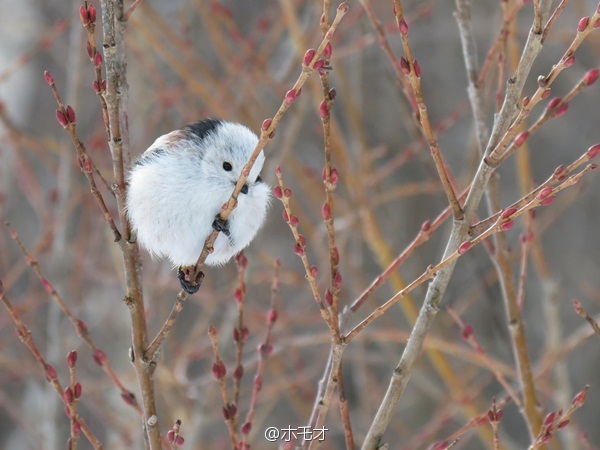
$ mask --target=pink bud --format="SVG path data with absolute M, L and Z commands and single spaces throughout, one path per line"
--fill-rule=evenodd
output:
M 542 93 L 541 98 L 544 99 L 548 98 L 551 94 L 551 90 L 549 87 L 548 89 L 544 89 L 546 90 Z
M 88 327 L 86 323 L 82 320 L 78 320 L 78 325 L 79 329 L 83 332 L 87 332 L 88 331 Z
M 556 115 L 556 117 L 558 117 L 564 114 L 568 110 L 569 104 L 568 102 L 564 102 L 557 108 L 555 113 Z
M 96 22 L 96 18 L 97 14 L 96 10 L 94 6 L 90 4 L 88 7 L 88 10 L 89 20 L 92 24 Z
M 327 306 L 330 307 L 332 306 L 333 302 L 333 297 L 328 288 L 325 293 L 325 301 Z
M 339 263 L 339 252 L 337 247 L 334 247 L 332 250 L 331 255 L 333 264 L 337 266 Z
M 556 196 L 551 196 L 546 198 L 542 200 L 541 199 L 540 205 L 545 206 L 549 205 L 552 203 L 553 203 L 556 198 Z
M 325 201 L 322 207 L 322 216 L 325 221 L 327 221 L 331 219 L 331 212 L 330 207 L 327 201 Z
M 558 105 L 562 100 L 562 98 L 560 97 L 554 97 L 548 104 L 547 109 L 553 109 L 557 107 Z
M 336 168 L 331 168 L 330 173 L 330 183 L 335 186 L 336 184 L 337 186 L 338 179 L 339 177 L 338 172 Z
M 305 52 L 305 54 L 303 60 L 303 64 L 304 66 L 308 66 L 312 61 L 314 57 L 315 53 L 315 50 L 311 48 Z
M 467 252 L 470 248 L 472 244 L 471 241 L 464 241 L 464 242 L 460 244 L 457 251 L 459 255 L 462 255 Z
M 514 220 L 510 220 L 506 222 L 502 224 L 501 224 L 500 228 L 502 231 L 506 231 L 510 229 L 514 226 Z
M 501 409 L 496 412 L 496 421 L 500 421 L 503 415 L 503 410 Z
M 69 122 L 72 123 L 76 123 L 76 116 L 73 108 L 69 105 L 68 105 L 66 109 L 66 116 Z
M 74 421 L 72 429 L 73 433 L 74 436 L 77 437 L 79 436 L 81 430 L 81 426 L 79 422 L 80 421 Z
M 226 421 L 230 419 L 230 417 L 229 408 L 225 407 L 223 407 L 222 410 L 222 415 L 224 419 Z
M 537 194 L 538 199 L 542 200 L 546 198 L 550 195 L 552 194 L 553 190 L 551 187 L 545 187 Z
M 588 149 L 586 153 L 588 158 L 591 159 L 595 158 L 600 152 L 600 144 L 596 144 Z
M 213 364 L 212 371 L 213 374 L 216 379 L 219 380 L 224 378 L 226 374 L 226 368 L 222 360 L 218 360 Z
M 243 295 L 241 290 L 240 289 L 236 289 L 234 293 L 234 298 L 238 304 L 242 302 L 243 300 Z
M 77 360 L 77 353 L 76 351 L 72 351 L 68 353 L 67 358 L 67 363 L 70 368 L 72 368 L 74 367 Z
M 310 273 L 313 278 L 316 278 L 318 274 L 318 268 L 316 266 L 312 266 L 310 269 Z
M 587 72 L 586 73 L 583 78 L 583 82 L 586 86 L 590 86 L 594 84 L 597 80 L 600 72 L 598 68 L 594 68 L 596 69 L 592 69 Z
M 100 349 L 96 349 L 94 353 L 93 358 L 97 365 L 102 366 L 105 362 L 106 364 L 106 357 L 105 353 L 101 350 Z
M 66 403 L 69 404 L 73 402 L 73 393 L 71 389 L 71 387 L 66 387 L 63 393 L 63 398 Z
M 528 105 L 530 101 L 530 97 L 528 96 L 527 96 L 523 98 L 522 104 L 523 106 L 527 106 Z
M 45 369 L 46 375 L 46 379 L 49 381 L 53 380 L 57 378 L 57 374 L 55 369 L 52 365 L 48 364 L 46 364 Z
M 284 209 L 282 212 L 283 219 L 287 222 L 289 222 L 289 216 L 286 210 Z
M 556 413 L 554 412 L 550 412 L 552 413 L 547 414 L 543 422 L 545 426 L 551 425 L 553 421 L 554 421 L 556 417 Z
M 323 53 L 323 57 L 327 60 L 329 60 L 332 54 L 332 46 L 330 42 L 328 42 L 325 47 Z
M 320 71 L 323 67 L 325 65 L 325 61 L 322 59 L 320 59 L 316 61 L 313 67 L 314 70 Z
M 74 397 L 77 399 L 81 397 L 82 393 L 82 387 L 80 383 L 78 382 L 77 381 L 74 387 Z
M 430 228 L 431 226 L 431 222 L 430 220 L 426 220 L 421 226 L 420 230 L 423 232 L 427 232 Z
M 562 164 L 558 166 L 553 173 L 554 176 L 559 176 L 564 171 L 564 167 Z
M 338 290 L 341 288 L 342 282 L 342 277 L 339 271 L 336 271 L 334 278 L 332 282 L 333 287 L 337 290 Z
M 96 68 L 100 68 L 102 64 L 103 60 L 102 56 L 100 52 L 97 52 L 94 57 L 94 65 Z
M 304 253 L 304 249 L 297 244 L 296 243 L 293 247 L 294 253 L 299 256 L 303 256 L 305 252 Z
M 574 55 L 569 56 L 564 62 L 564 66 L 566 67 L 570 67 L 571 66 L 575 63 L 575 59 Z
M 248 435 L 251 430 L 252 426 L 251 422 L 246 422 L 242 425 L 241 430 L 242 434 Z
M 175 438 L 175 431 L 173 430 L 169 430 L 167 434 L 167 438 L 169 442 L 174 442 Z
M 288 105 L 292 104 L 300 94 L 301 93 L 301 89 L 297 91 L 293 89 L 286 92 L 284 99 L 284 103 Z
M 578 24 L 577 28 L 579 32 L 583 32 L 587 27 L 589 23 L 589 17 L 584 17 L 582 18 L 581 18 Z
M 44 70 L 44 76 L 45 80 L 48 85 L 52 85 L 54 84 L 54 80 L 50 72 L 46 70 L 45 72 Z
M 254 378 L 254 384 L 256 387 L 259 392 L 262 388 L 262 378 L 260 375 L 256 374 Z M 262 345 L 259 345 L 258 350 L 259 354 L 261 351 Z
M 582 314 L 583 312 L 582 304 L 578 300 L 574 299 L 572 301 L 575 311 L 579 314 Z
M 56 112 L 56 117 L 60 125 L 66 128 L 68 124 L 68 120 L 66 116 L 61 110 L 57 109 Z
M 464 340 L 468 340 L 474 333 L 473 327 L 471 325 L 467 324 L 466 323 L 462 330 L 461 335 L 461 336 Z
M 213 325 L 209 325 L 207 332 L 209 336 L 213 336 L 214 337 L 218 335 L 218 331 L 217 330 Z
M 520 147 L 527 139 L 529 135 L 529 132 L 525 131 L 525 132 L 520 133 L 516 138 L 514 142 L 515 147 Z
M 299 221 L 298 217 L 294 215 L 293 214 L 290 218 L 289 222 L 292 227 L 296 227 L 298 225 Z
M 408 26 L 406 22 L 403 17 L 402 17 L 398 24 L 399 30 L 402 36 L 407 36 L 408 32 Z
M 184 443 L 185 440 L 184 439 L 182 436 L 177 436 L 175 444 L 177 447 L 181 447 Z
M 283 194 L 284 196 L 289 199 L 292 195 L 292 191 L 291 189 L 286 187 L 285 189 L 284 187 Z
M 576 394 L 572 400 L 572 405 L 579 407 L 585 402 L 587 394 L 587 390 L 588 388 L 586 385 L 586 388 L 578 393 L 579 394 Z
M 301 234 L 299 234 L 298 238 L 299 244 L 303 247 L 305 247 L 306 243 L 306 241 L 305 237 Z
M 326 119 L 329 117 L 329 111 L 328 106 L 326 100 L 322 101 L 319 107 L 319 112 L 321 119 L 325 120 Z
M 135 402 L 135 397 L 133 393 L 129 392 L 125 393 L 122 393 L 121 396 L 122 400 L 128 405 L 133 405 Z
M 417 60 L 415 59 L 413 62 L 415 74 L 418 77 L 416 78 L 420 78 L 421 72 L 420 66 Z
M 263 131 L 267 131 L 269 127 L 270 127 L 272 123 L 272 119 L 270 118 L 266 118 L 262 123 L 261 128 Z
M 278 312 L 276 309 L 272 309 L 268 312 L 267 317 L 267 321 L 272 324 L 273 323 L 277 320 L 278 316 Z
M 407 60 L 403 57 L 401 57 L 400 62 L 400 67 L 403 73 L 404 73 L 407 75 L 411 74 L 410 73 L 410 66 Z
M 517 208 L 512 207 L 504 210 L 503 211 L 501 214 L 501 219 L 506 219 L 512 215 L 517 211 Z
M 233 374 L 233 378 L 238 381 L 242 379 L 243 377 L 244 371 L 243 366 L 237 366 Z
M 280 186 L 276 186 L 273 190 L 274 196 L 279 199 L 280 199 L 283 197 L 283 193 L 281 188 Z
M 339 4 L 337 9 L 340 13 L 345 14 L 348 10 L 348 4 L 344 2 Z
M 89 13 L 85 5 L 81 5 L 80 9 L 79 10 L 80 19 L 83 25 L 83 26 L 87 26 L 89 24 L 90 20 Z

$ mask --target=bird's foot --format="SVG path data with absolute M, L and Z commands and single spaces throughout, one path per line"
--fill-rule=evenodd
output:
M 212 224 L 213 229 L 223 233 L 227 236 L 229 237 L 230 235 L 229 224 L 227 220 L 222 220 L 219 214 L 218 213 Z
M 177 275 L 180 282 L 181 286 L 185 292 L 191 295 L 197 292 L 200 288 L 202 281 L 204 277 L 204 273 L 200 271 L 196 274 L 193 280 L 189 280 L 194 276 L 194 266 L 187 266 L 183 267 L 180 267 Z

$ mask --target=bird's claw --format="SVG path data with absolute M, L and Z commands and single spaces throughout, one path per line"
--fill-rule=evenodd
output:
M 192 282 L 188 279 L 193 275 L 194 266 L 189 266 L 187 267 L 181 267 L 178 271 L 177 275 L 181 285 L 184 291 L 190 295 L 195 294 L 200 288 L 202 281 L 204 277 L 204 272 L 200 271 L 196 274 L 195 278 Z

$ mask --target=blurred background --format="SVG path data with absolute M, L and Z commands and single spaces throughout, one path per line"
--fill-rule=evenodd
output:
M 131 335 L 120 252 L 79 168 L 70 138 L 55 119 L 56 103 L 42 73 L 49 69 L 63 98 L 77 113 L 77 135 L 110 185 L 113 175 L 99 101 L 93 90 L 94 71 L 86 53 L 86 34 L 77 15 L 81 2 L 50 0 L 0 0 L 0 217 L 11 224 L 73 315 L 86 323 L 95 345 L 105 353 L 120 383 L 139 397 L 137 381 L 128 357 Z M 208 116 L 240 121 L 258 132 L 263 119 L 272 117 L 299 74 L 304 53 L 321 42 L 321 2 L 301 0 L 258 1 L 146 0 L 130 16 L 126 38 L 129 133 L 133 157 L 142 153 L 159 135 Z M 391 1 L 352 2 L 333 39 L 330 84 L 338 91 L 332 110 L 332 159 L 341 176 L 335 194 L 336 241 L 341 257 L 341 305 L 349 305 L 415 237 L 424 221 L 436 218 L 447 205 L 430 153 L 397 75 L 366 9 L 377 17 L 395 58 L 403 56 Z M 550 448 L 588 449 L 600 446 L 600 338 L 571 306 L 575 297 L 592 316 L 600 312 L 599 180 L 593 171 L 527 222 L 521 217 L 507 235 L 515 283 L 520 273 L 521 245 L 518 237 L 531 229 L 536 235 L 527 261 L 523 314 L 538 398 L 545 412 L 567 409 L 574 394 L 589 385 L 588 398 Z M 420 449 L 444 441 L 508 395 L 478 353 L 461 338 L 461 330 L 447 308 L 473 328 L 476 339 L 497 370 L 519 391 L 509 331 L 496 272 L 486 249 L 479 245 L 460 259 L 424 351 L 385 437 L 391 448 Z M 264 339 L 266 313 L 270 309 L 275 260 L 280 260 L 278 310 L 251 437 L 252 448 L 278 448 L 262 437 L 266 427 L 298 427 L 307 424 L 330 348 L 330 335 L 314 301 L 279 202 L 273 199 L 266 225 L 245 253 L 248 260 L 244 321 L 250 332 L 243 356 L 245 370 L 238 409 L 243 418 L 248 410 L 258 358 L 256 348 Z M 238 319 L 234 293 L 239 281 L 234 261 L 221 268 L 208 268 L 202 290 L 190 300 L 163 348 L 154 377 L 160 424 L 164 434 L 180 418 L 186 448 L 230 449 L 218 386 L 212 374 L 213 355 L 207 332 L 210 323 L 218 330 L 230 388 L 237 352 L 231 336 Z M 77 377 L 84 389 L 78 410 L 106 449 L 143 448 L 139 415 L 121 399 L 122 390 L 93 361 L 92 352 L 45 290 L 5 228 L 0 231 L 0 276 L 7 296 L 29 329 L 45 360 L 56 368 L 60 381 L 68 385 L 67 352 L 78 350 Z M 454 1 L 403 1 L 413 52 L 420 65 L 424 98 L 443 154 L 460 190 L 467 187 L 479 162 L 459 33 L 453 15 Z M 324 147 L 319 107 L 323 95 L 318 75 L 313 74 L 268 143 L 263 178 L 274 187 L 277 165 L 293 192 L 292 209 L 300 219 L 299 230 L 306 236 L 309 260 L 321 270 L 317 281 L 321 293 L 329 286 L 327 234 L 322 220 Z M 27 348 L 18 339 L 6 308 L 0 309 L 0 449 L 65 449 L 70 427 L 61 402 Z M 427 286 L 368 326 L 344 352 L 344 381 L 356 443 L 362 443 L 401 353 Z M 599 85 L 586 88 L 570 102 L 568 113 L 541 128 L 497 173 L 503 207 L 512 204 L 562 164 L 566 166 L 599 141 Z M 491 129 L 499 92 L 515 66 L 532 21 L 533 6 L 491 1 L 473 2 L 473 22 L 480 68 L 502 27 L 502 7 L 521 8 L 511 26 L 500 69 L 496 54 L 482 88 L 487 125 Z M 441 258 L 451 225 L 448 219 L 349 320 L 348 329 Z M 559 17 L 534 65 L 523 93 L 533 95 L 538 75 L 547 74 L 573 40 L 580 17 L 591 15 L 598 5 L 590 1 L 573 0 Z M 144 293 L 151 336 L 161 328 L 180 286 L 171 267 L 144 254 Z M 576 61 L 552 86 L 553 96 L 563 96 L 600 62 L 600 37 L 596 31 L 577 50 Z M 524 449 L 531 443 L 523 418 L 513 401 L 505 405 L 499 433 L 504 448 Z M 325 449 L 345 448 L 337 395 L 327 417 Z M 489 423 L 464 432 L 456 449 L 492 449 Z M 116 219 L 116 203 L 104 186 L 101 191 Z M 97 43 L 101 49 L 100 3 L 91 1 L 98 10 Z M 532 112 L 532 121 L 543 111 L 544 103 Z M 489 215 L 483 201 L 479 216 Z M 93 448 L 81 437 L 80 448 Z

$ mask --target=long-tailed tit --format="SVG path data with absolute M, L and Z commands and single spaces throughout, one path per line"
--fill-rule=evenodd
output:
M 270 188 L 264 183 L 259 175 L 265 159 L 263 152 L 259 154 L 239 195 L 237 205 L 225 223 L 221 221 L 219 215 L 222 207 L 229 199 L 245 165 L 258 141 L 257 136 L 243 125 L 215 119 L 206 119 L 159 137 L 136 162 L 128 177 L 127 213 L 137 237 L 137 241 L 154 256 L 167 258 L 179 269 L 178 274 L 183 289 L 192 294 L 199 289 L 199 280 L 190 282 L 185 277 L 195 265 L 207 238 L 214 229 L 221 231 L 214 244 L 214 251 L 207 256 L 205 263 L 209 265 L 221 265 L 249 245 L 264 221 L 270 197 Z

